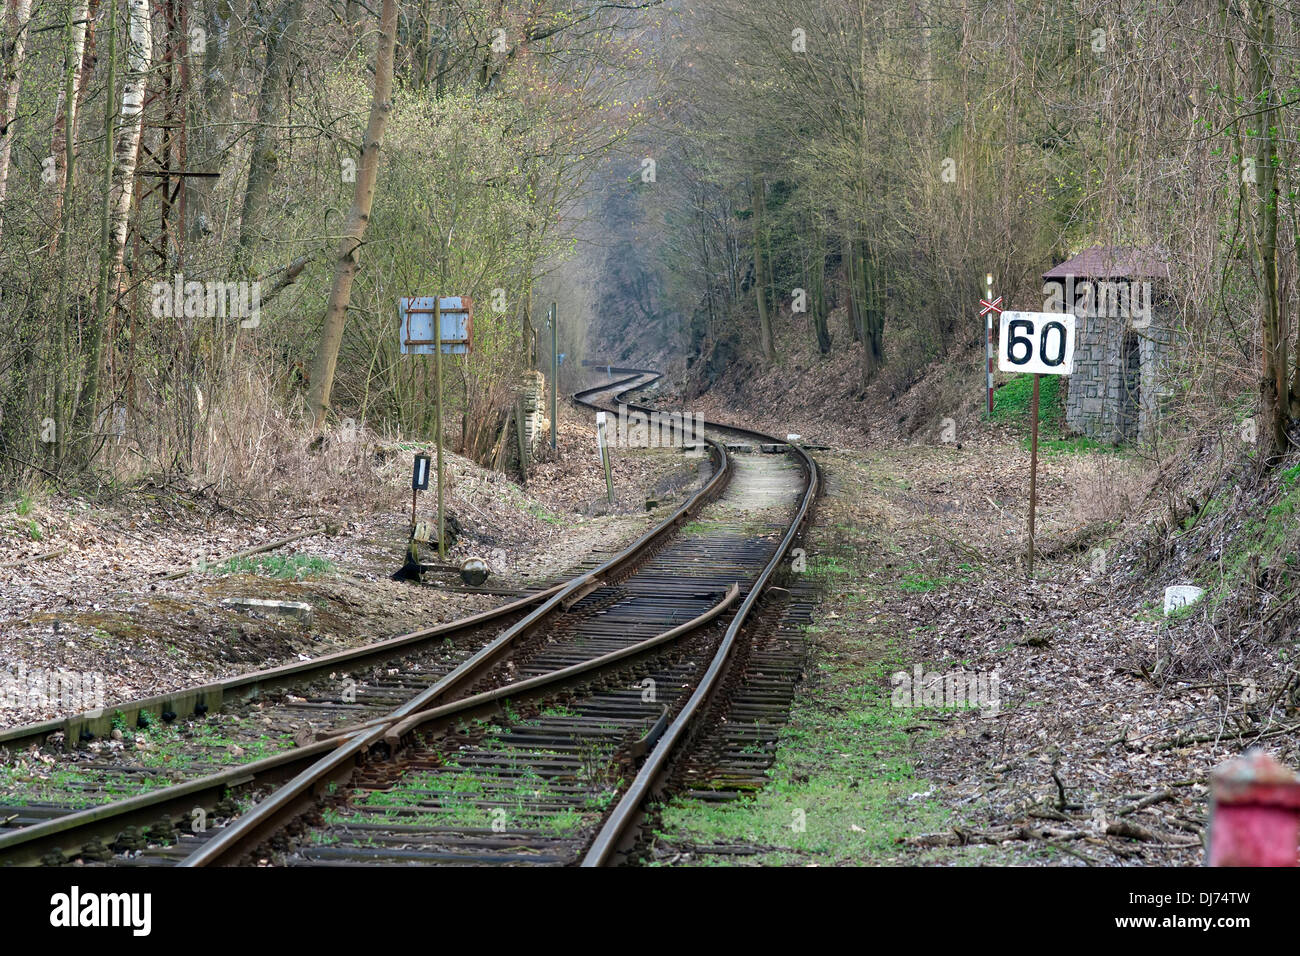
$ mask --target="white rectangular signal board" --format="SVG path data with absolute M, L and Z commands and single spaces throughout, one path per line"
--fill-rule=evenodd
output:
M 1061 375 L 1072 374 L 1076 318 L 1074 314 L 1003 311 L 1000 317 L 1000 330 L 998 350 L 998 368 L 1003 371 Z

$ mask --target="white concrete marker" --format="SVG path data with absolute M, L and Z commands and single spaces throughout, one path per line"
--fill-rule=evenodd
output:
M 1168 615 L 1178 608 L 1194 604 L 1203 596 L 1204 592 L 1202 588 L 1191 585 L 1174 585 L 1166 588 L 1164 600 L 1164 613 Z
M 305 624 L 310 625 L 313 619 L 313 610 L 311 605 L 301 602 L 278 601 L 249 598 L 228 598 L 221 600 L 220 605 L 240 611 L 287 616 L 292 617 Z

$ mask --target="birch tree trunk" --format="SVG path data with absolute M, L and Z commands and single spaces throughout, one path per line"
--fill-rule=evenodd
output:
M 323 423 L 328 408 L 353 282 L 357 269 L 357 254 L 367 227 L 373 203 L 383 131 L 391 107 L 397 19 L 396 0 L 384 0 L 381 12 L 381 33 L 377 52 L 374 94 L 357 174 L 353 200 L 343 238 L 340 242 L 333 281 L 325 313 L 321 337 L 312 365 L 309 403 L 317 428 Z
M 119 282 L 124 260 L 130 207 L 132 199 L 141 129 L 142 111 L 147 77 L 152 57 L 152 40 L 148 0 L 127 0 L 128 20 L 127 68 L 124 80 L 114 155 L 114 174 L 111 192 L 110 282 Z
M 13 140 L 16 132 L 16 111 L 31 16 L 32 0 L 9 0 L 6 4 L 4 37 L 7 43 L 12 44 L 10 56 L 5 60 L 3 98 L 0 102 L 0 236 L 3 232 L 3 218 Z

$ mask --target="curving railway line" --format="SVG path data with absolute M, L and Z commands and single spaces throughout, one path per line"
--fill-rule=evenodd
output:
M 619 861 L 641 839 L 647 802 L 667 785 L 741 791 L 762 779 L 762 746 L 769 746 L 798 672 L 796 642 L 779 621 L 790 591 L 772 587 L 818 493 L 818 467 L 798 445 L 765 455 L 779 440 L 743 429 L 709 425 L 704 436 L 713 473 L 681 507 L 623 551 L 545 590 L 478 615 L 322 659 L 118 707 L 113 718 L 144 724 L 183 715 L 215 720 L 230 711 L 246 746 L 221 741 L 163 775 L 145 758 L 85 763 L 71 787 L 83 804 L 0 806 L 0 862 L 213 866 L 260 862 L 288 865 L 424 864 L 601 865 Z M 648 370 L 611 368 L 612 381 L 576 394 L 577 402 L 600 409 L 652 383 L 659 375 Z M 0 746 L 22 745 L 61 731 L 66 741 L 107 732 L 106 715 L 21 728 L 0 736 Z M 229 765 L 235 747 L 258 758 Z

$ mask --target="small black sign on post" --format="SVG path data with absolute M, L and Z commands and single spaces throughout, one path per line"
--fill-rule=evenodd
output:
M 419 491 L 427 490 L 429 484 L 430 468 L 430 455 L 419 453 L 414 456 L 412 479 L 412 508 L 411 521 L 413 529 L 416 524 L 416 496 Z
M 429 455 L 423 453 L 415 454 L 413 468 L 412 489 L 416 491 L 427 490 L 430 472 L 429 465 L 431 460 Z

